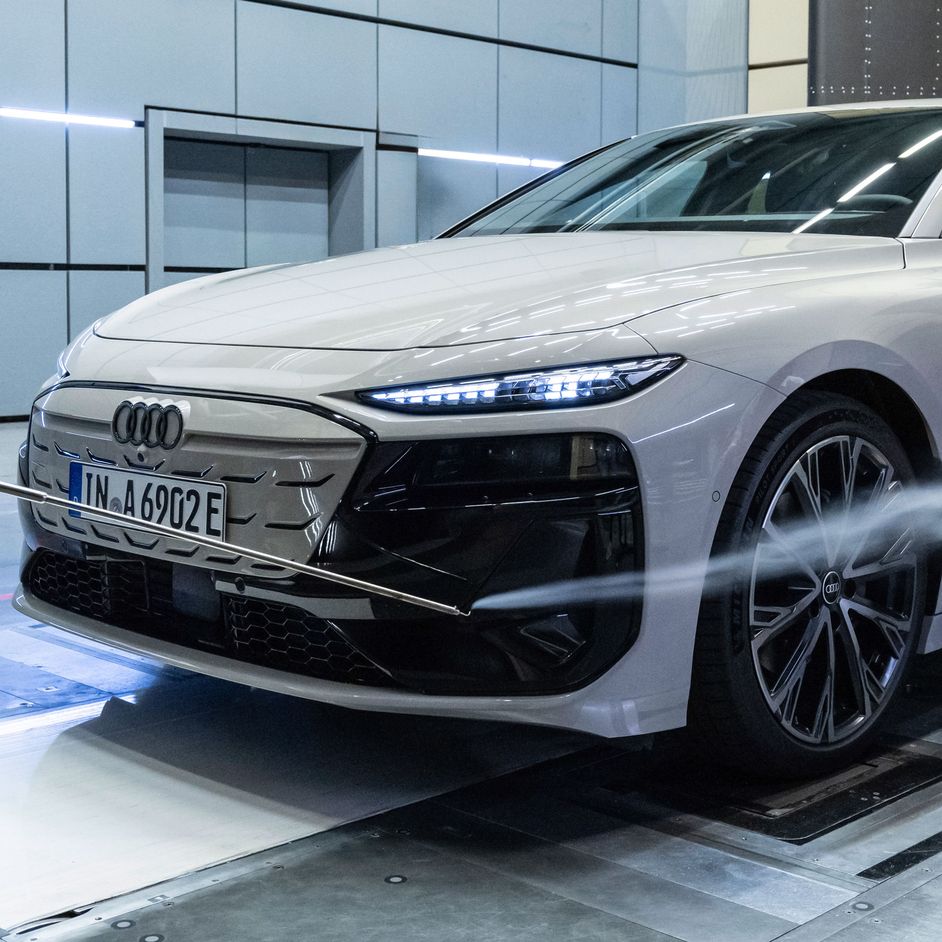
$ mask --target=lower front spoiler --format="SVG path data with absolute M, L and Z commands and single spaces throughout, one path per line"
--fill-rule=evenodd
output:
M 686 722 L 687 688 L 670 690 L 639 698 L 614 699 L 603 692 L 607 675 L 580 690 L 556 695 L 508 697 L 427 695 L 398 690 L 364 687 L 307 677 L 252 664 L 166 642 L 78 615 L 40 601 L 20 585 L 13 597 L 14 608 L 29 617 L 52 626 L 136 654 L 146 656 L 171 666 L 270 691 L 359 710 L 515 722 L 580 731 L 609 738 L 647 734 L 681 726 Z

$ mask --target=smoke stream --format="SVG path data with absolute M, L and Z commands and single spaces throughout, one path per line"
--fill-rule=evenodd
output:
M 886 570 L 916 558 L 917 553 L 942 545 L 942 485 L 903 485 L 894 481 L 864 499 L 806 522 L 777 527 L 770 521 L 754 541 L 746 539 L 741 549 L 698 560 L 648 570 L 559 581 L 483 597 L 475 602 L 471 611 L 520 611 L 630 600 L 692 591 L 716 594 L 739 585 L 748 586 L 754 567 L 763 580 L 795 576 L 819 589 L 823 578 L 831 569 L 852 579 L 857 572 L 872 577 L 874 567 Z

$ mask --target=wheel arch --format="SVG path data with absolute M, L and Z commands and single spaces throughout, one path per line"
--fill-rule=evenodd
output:
M 893 380 L 867 369 L 843 369 L 818 376 L 800 387 L 803 391 L 818 391 L 835 393 L 860 402 L 876 412 L 893 430 L 899 439 L 920 480 L 938 477 L 940 465 L 936 443 L 923 413 L 909 394 Z

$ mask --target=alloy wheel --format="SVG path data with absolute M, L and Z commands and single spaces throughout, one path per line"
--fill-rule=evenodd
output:
M 762 521 L 753 558 L 748 601 L 749 634 L 753 664 L 764 699 L 783 730 L 805 744 L 826 745 L 845 741 L 880 715 L 896 685 L 917 625 L 914 602 L 920 562 L 913 519 L 905 500 L 907 489 L 888 458 L 875 446 L 857 435 L 836 435 L 811 446 L 793 463 L 775 491 Z

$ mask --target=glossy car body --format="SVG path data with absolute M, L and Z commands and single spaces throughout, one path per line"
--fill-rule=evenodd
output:
M 626 446 L 636 478 L 629 570 L 686 572 L 678 588 L 602 614 L 618 624 L 625 646 L 571 677 L 560 654 L 559 683 L 546 681 L 535 652 L 509 648 L 487 621 L 460 625 L 292 579 L 289 574 L 187 548 L 38 508 L 22 511 L 27 545 L 16 607 L 31 617 L 187 668 L 273 690 L 363 709 L 525 721 L 621 737 L 684 726 L 702 592 L 695 575 L 705 573 L 724 503 L 748 451 L 776 409 L 799 389 L 816 388 L 843 394 L 876 387 L 892 405 L 902 440 L 928 461 L 937 456 L 942 410 L 938 376 L 942 346 L 942 182 L 939 176 L 911 208 L 898 236 L 738 231 L 611 231 L 455 237 L 324 261 L 212 276 L 143 298 L 100 322 L 73 343 L 37 401 L 22 470 L 24 484 L 62 491 L 70 460 L 94 460 L 229 483 L 230 521 L 238 520 L 243 544 L 409 587 L 454 594 L 455 599 L 581 574 L 553 563 L 562 527 L 525 520 L 534 541 L 520 547 L 513 519 L 500 531 L 475 516 L 466 529 L 425 522 L 400 551 L 401 517 L 355 536 L 382 551 L 382 560 L 360 551 L 330 555 L 331 522 L 354 519 L 365 467 L 378 448 L 408 443 L 561 435 L 606 436 Z M 395 683 L 345 682 L 232 657 L 222 643 L 197 646 L 54 605 L 30 590 L 29 568 L 43 550 L 80 560 L 98 554 L 158 560 L 173 566 L 171 619 L 183 626 L 187 614 L 207 621 L 208 586 L 225 597 L 290 604 L 340 628 L 341 639 L 395 675 Z M 379 408 L 357 397 L 358 391 L 554 367 L 649 358 L 668 354 L 684 357 L 681 368 L 632 396 L 583 408 L 417 415 Z M 188 403 L 187 431 L 179 448 L 167 452 L 115 443 L 111 425 L 117 405 L 133 395 Z M 942 645 L 932 614 L 942 609 L 933 588 L 921 643 L 926 650 Z M 552 629 L 523 627 L 520 631 L 551 657 Z M 503 559 L 513 544 L 519 551 L 502 573 L 485 565 L 488 552 Z M 506 656 L 488 683 L 469 675 Z M 465 551 L 477 561 L 465 573 L 455 561 Z M 429 664 L 411 674 L 404 655 Z M 585 519 L 610 511 L 586 503 Z M 261 487 L 247 482 L 264 471 Z

